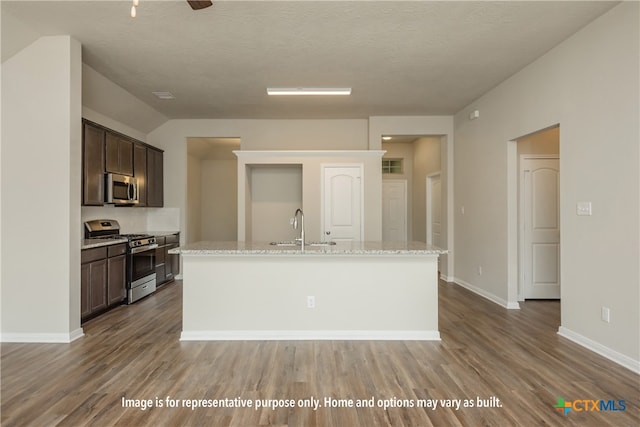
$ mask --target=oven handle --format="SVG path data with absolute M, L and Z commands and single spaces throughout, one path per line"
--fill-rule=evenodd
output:
M 147 251 L 156 249 L 159 246 L 156 242 L 155 244 L 147 245 L 139 247 L 131 248 L 130 251 L 131 254 L 135 254 Z

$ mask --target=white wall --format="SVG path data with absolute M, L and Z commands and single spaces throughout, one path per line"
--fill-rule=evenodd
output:
M 42 37 L 14 55 L 2 65 L 2 224 L 2 341 L 45 341 L 68 342 L 82 335 L 80 324 L 80 231 L 81 155 L 81 45 L 69 36 Z M 47 234 L 42 236 L 42 220 L 46 220 Z
M 638 307 L 640 299 L 639 239 L 639 97 L 640 53 L 638 24 L 639 6 L 638 2 L 626 2 L 616 7 L 460 112 L 455 117 L 455 162 L 456 280 L 497 301 L 507 304 L 515 302 L 517 254 L 514 238 L 518 213 L 511 196 L 517 193 L 509 179 L 517 164 L 515 142 L 509 141 L 556 124 L 560 124 L 562 308 L 561 333 L 636 370 L 640 370 L 640 320 Z M 589 217 L 576 217 L 576 203 L 580 201 L 592 201 L 594 215 Z M 600 321 L 601 305 L 611 308 L 611 324 Z M 469 112 L 478 109 L 481 117 L 473 121 L 468 120 Z M 483 265 L 483 276 L 478 276 L 476 267 Z
M 84 63 L 82 69 L 83 76 L 82 85 L 83 92 L 82 96 L 83 116 L 88 119 L 107 127 L 142 141 L 146 141 L 146 134 L 167 121 L 166 117 L 121 87 L 117 85 Z
M 202 240 L 201 226 L 202 194 L 202 167 L 201 169 L 202 160 L 196 156 L 187 154 L 187 177 L 186 200 L 186 208 L 185 219 L 187 226 L 187 232 L 184 239 L 185 243 L 190 243 Z
M 201 160 L 201 172 L 200 181 L 202 197 L 201 202 L 201 216 L 200 220 L 201 240 L 226 241 L 237 241 L 237 160 Z
M 303 168 L 302 164 L 284 165 L 253 165 L 248 167 L 249 191 L 250 204 L 245 208 L 251 210 L 251 223 L 245 225 L 250 229 L 247 234 L 251 236 L 252 241 L 288 241 L 300 236 L 300 229 L 296 230 L 291 226 L 290 221 L 297 209 L 303 207 Z M 234 189 L 237 195 L 237 184 Z M 309 227 L 305 223 L 305 228 Z

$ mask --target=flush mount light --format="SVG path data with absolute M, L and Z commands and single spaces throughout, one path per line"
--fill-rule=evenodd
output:
M 151 93 L 160 99 L 162 99 L 166 100 L 175 99 L 175 96 L 169 92 L 167 91 L 156 91 Z
M 351 88 L 267 88 L 268 95 L 351 95 Z

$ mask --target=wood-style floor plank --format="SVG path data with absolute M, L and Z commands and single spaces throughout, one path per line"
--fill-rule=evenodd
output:
M 440 283 L 439 296 L 441 342 L 398 341 L 260 341 L 180 342 L 182 284 L 178 281 L 134 305 L 122 306 L 84 325 L 85 337 L 70 344 L 1 344 L 1 426 L 352 426 L 640 426 L 640 377 L 556 334 L 560 321 L 560 306 L 558 301 L 527 301 L 520 310 L 506 310 L 456 285 Z M 181 400 L 238 398 L 243 400 L 308 399 L 320 399 L 321 408 L 195 408 L 182 407 Z M 560 396 L 568 401 L 583 399 L 626 400 L 626 411 L 572 412 L 565 416 L 553 407 Z M 468 408 L 415 408 L 420 399 L 468 399 L 477 403 L 478 396 L 488 404 L 498 397 L 502 407 Z M 325 398 L 368 401 L 373 398 L 374 407 L 323 407 Z M 122 407 L 122 399 L 151 399 L 154 406 L 145 410 Z M 396 403 L 385 410 L 376 406 L 379 400 Z M 166 402 L 178 404 L 169 408 Z

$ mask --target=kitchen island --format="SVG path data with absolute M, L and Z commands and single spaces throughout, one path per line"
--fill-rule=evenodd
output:
M 170 250 L 183 257 L 183 318 L 181 340 L 365 339 L 370 340 L 439 340 L 438 321 L 438 283 L 437 258 L 447 251 L 419 242 L 340 242 L 332 246 L 305 246 L 304 251 L 298 246 L 277 246 L 267 243 L 245 242 L 198 242 Z

